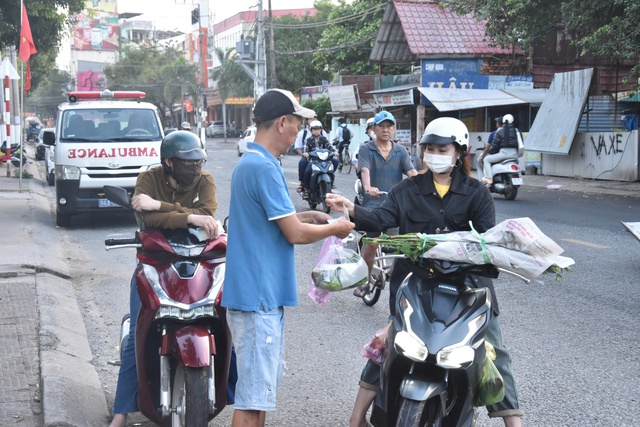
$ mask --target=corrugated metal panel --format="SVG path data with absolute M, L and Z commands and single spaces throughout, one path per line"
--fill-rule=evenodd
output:
M 453 111 L 478 108 L 505 105 L 525 104 L 527 101 L 521 98 L 515 97 L 505 90 L 491 89 L 442 89 L 421 87 L 417 89 L 441 112 L 448 111 Z
M 538 112 L 525 143 L 528 150 L 561 154 L 568 154 L 573 140 L 576 133 L 587 98 L 594 71 L 594 68 L 582 70 L 556 74 L 549 90 Z
M 623 108 L 619 106 L 616 114 L 616 106 L 614 100 L 608 95 L 601 95 L 599 96 L 593 96 L 589 97 L 578 128 L 578 132 L 612 132 L 616 127 L 624 128 L 623 124 L 619 123 L 616 124 L 618 118 L 622 113 Z

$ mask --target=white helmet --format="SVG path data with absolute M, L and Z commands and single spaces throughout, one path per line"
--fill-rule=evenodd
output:
M 310 129 L 312 129 L 317 128 L 322 129 L 323 127 L 321 122 L 317 120 L 315 120 L 310 123 Z
M 508 123 L 513 124 L 514 120 L 514 118 L 511 114 L 508 114 L 504 115 L 502 120 L 503 124 L 506 123 Z
M 468 148 L 469 134 L 467 127 L 463 122 L 457 119 L 449 117 L 441 117 L 430 122 L 425 129 L 422 139 L 420 140 L 420 144 L 429 144 L 444 145 L 453 143 L 457 143 L 462 148 L 463 152 L 466 152 Z
M 369 118 L 366 122 L 366 129 L 368 129 L 370 127 L 374 126 L 374 122 L 375 118 L 373 117 L 371 118 Z
M 186 121 L 185 121 L 181 123 L 181 129 L 184 130 L 190 130 L 191 128 L 190 123 Z

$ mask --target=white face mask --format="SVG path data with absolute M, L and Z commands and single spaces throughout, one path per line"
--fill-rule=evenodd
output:
M 425 153 L 423 157 L 424 162 L 430 170 L 434 173 L 446 173 L 451 171 L 453 167 L 454 156 L 440 155 Z
M 376 138 L 375 132 L 372 130 L 370 130 L 368 134 L 372 140 L 375 140 Z

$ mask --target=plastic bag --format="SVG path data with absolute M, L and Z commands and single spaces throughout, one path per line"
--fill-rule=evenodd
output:
M 386 348 L 388 332 L 391 322 L 382 329 L 378 330 L 370 342 L 364 345 L 361 351 L 362 356 L 368 358 L 374 362 L 378 364 L 382 364 L 386 357 L 387 353 Z
M 322 307 L 331 298 L 332 292 L 327 291 L 322 289 L 315 286 L 313 278 L 310 281 L 310 289 L 308 295 L 312 300 Z M 331 237 L 326 238 L 321 249 L 320 254 L 318 258 L 318 264 L 325 257 L 331 247 L 335 245 L 340 245 L 344 246 L 342 240 L 334 236 L 329 236 Z
M 478 387 L 478 390 L 475 401 L 475 406 L 486 406 L 495 404 L 503 400 L 505 395 L 505 389 L 503 379 L 488 353 L 485 357 Z
M 353 250 L 345 248 L 343 242 L 339 239 L 328 247 L 326 253 L 321 258 L 312 272 L 312 281 L 315 286 L 324 290 L 334 292 L 359 286 L 367 282 L 368 274 L 368 268 L 364 260 L 358 253 Z

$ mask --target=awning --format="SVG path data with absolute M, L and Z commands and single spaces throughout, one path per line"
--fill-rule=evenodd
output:
M 525 104 L 540 105 L 546 94 L 546 89 L 447 89 L 419 87 L 418 89 L 440 112 L 508 105 Z
M 418 88 L 418 84 L 414 83 L 412 84 L 408 84 L 370 91 L 366 92 L 366 93 L 374 95 L 374 99 L 377 105 L 381 107 L 388 107 L 410 105 L 414 105 L 414 90 Z
M 618 102 L 640 102 L 640 93 L 635 92 L 637 93 L 630 92 L 628 96 L 618 99 Z

